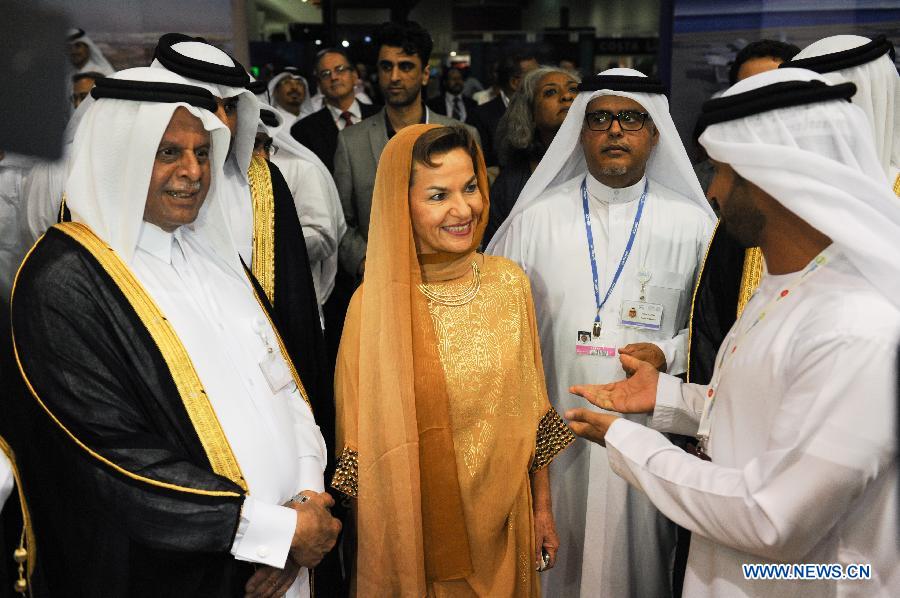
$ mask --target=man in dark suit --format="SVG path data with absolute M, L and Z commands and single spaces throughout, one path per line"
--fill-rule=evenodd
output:
M 334 170 L 334 159 L 339 131 L 348 126 L 356 124 L 379 111 L 378 107 L 359 102 L 355 97 L 354 89 L 358 76 L 345 51 L 337 48 L 327 48 L 317 53 L 315 75 L 324 98 L 323 107 L 318 111 L 300 120 L 291 127 L 290 133 L 299 142 L 314 152 L 333 174 Z
M 475 112 L 477 105 L 476 101 L 462 95 L 465 80 L 462 71 L 454 66 L 445 71 L 441 81 L 442 94 L 433 98 L 427 102 L 428 108 L 437 114 L 450 117 L 454 119 L 471 125 L 475 124 Z
M 482 139 L 484 153 L 487 166 L 494 166 L 499 164 L 496 152 L 497 142 L 495 138 L 499 122 L 506 110 L 511 96 L 518 88 L 523 78 L 526 73 L 539 67 L 537 60 L 532 56 L 513 56 L 505 58 L 497 67 L 497 83 L 500 88 L 500 94 L 492 100 L 476 108 L 475 115 L 471 123 L 478 129 Z

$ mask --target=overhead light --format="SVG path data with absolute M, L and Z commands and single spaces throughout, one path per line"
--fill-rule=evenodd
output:
M 350 42 L 347 40 L 343 40 L 341 43 L 341 45 L 345 48 L 349 47 L 350 46 Z
M 316 39 L 315 41 L 315 45 L 322 45 L 322 40 L 320 39 Z
M 372 40 L 371 36 L 367 35 L 364 38 L 364 42 L 366 43 L 370 43 Z
M 457 56 L 457 52 L 455 51 L 451 51 L 450 54 L 451 57 L 455 57 Z

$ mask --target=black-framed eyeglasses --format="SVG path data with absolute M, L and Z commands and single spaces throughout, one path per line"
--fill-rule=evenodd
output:
M 613 121 L 618 121 L 622 130 L 629 131 L 637 131 L 642 129 L 649 118 L 649 114 L 634 110 L 623 110 L 615 114 L 604 110 L 590 112 L 585 114 L 585 121 L 589 129 L 593 131 L 606 131 L 611 128 Z
M 339 75 L 349 72 L 353 68 L 349 65 L 345 64 L 337 65 L 334 69 L 328 69 L 322 70 L 317 72 L 317 77 L 321 80 L 326 80 L 330 78 L 333 73 Z

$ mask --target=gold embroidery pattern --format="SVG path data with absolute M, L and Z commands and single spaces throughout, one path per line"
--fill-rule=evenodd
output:
M 541 469 L 551 462 L 557 454 L 574 441 L 574 434 L 555 410 L 551 408 L 546 413 L 541 420 L 537 432 L 535 457 L 530 469 L 532 473 Z
M 278 330 L 254 288 L 253 294 L 259 305 L 261 310 L 268 320 L 277 340 L 283 358 L 288 366 L 294 381 L 301 396 L 312 412 L 312 406 L 298 372 L 283 342 L 283 340 Z
M 332 479 L 331 486 L 337 490 L 352 498 L 358 498 L 358 452 L 352 449 L 348 446 L 345 446 L 337 463 L 335 472 Z
M 16 552 L 17 557 L 20 553 L 25 559 L 27 580 L 23 576 L 20 562 L 19 579 L 16 583 L 17 588 L 24 584 L 27 590 L 36 562 L 37 549 L 33 527 L 26 501 L 20 473 L 17 464 L 14 453 L 4 438 L 0 437 L 0 449 L 7 457 L 11 465 L 19 498 L 23 521 L 23 531 L 22 538 Z
M 898 197 L 900 197 L 900 174 L 899 172 L 897 176 L 895 179 L 893 186 L 893 190 L 894 194 Z
M 737 317 L 740 317 L 744 308 L 749 300 L 760 284 L 762 274 L 763 258 L 760 247 L 746 249 L 737 307 Z
M 269 301 L 274 305 L 275 279 L 275 211 L 274 196 L 269 167 L 263 158 L 254 155 L 248 171 L 248 178 L 252 197 L 253 221 L 253 241 L 251 267 L 252 273 L 264 290 Z
M 456 450 L 460 460 L 460 472 L 464 468 L 473 480 L 479 475 L 487 458 L 500 449 L 499 444 L 514 443 L 513 435 L 524 432 L 524 427 L 518 424 L 511 426 L 503 419 L 524 417 L 533 422 L 541 410 L 541 397 L 536 370 L 533 366 L 533 353 L 523 285 L 530 283 L 512 262 L 488 260 L 483 267 L 480 290 L 470 302 L 455 306 L 444 305 L 436 301 L 429 301 L 428 306 L 436 336 L 438 357 L 442 365 L 448 389 Z M 454 281 L 429 283 L 429 287 L 436 287 L 442 295 L 455 295 L 473 286 L 469 276 Z M 504 392 L 509 376 L 523 376 L 521 387 L 535 390 L 524 395 Z M 497 429 L 501 421 L 503 434 L 498 436 Z
M 72 238 L 90 252 L 118 286 L 154 340 L 169 370 L 193 426 L 215 473 L 229 479 L 247 492 L 247 485 L 236 459 L 186 350 L 164 315 L 131 271 L 115 252 L 82 223 L 60 223 L 54 227 Z M 20 371 L 31 393 L 56 424 L 81 447 L 95 458 L 130 478 L 159 487 L 207 496 L 241 496 L 237 492 L 205 490 L 180 486 L 151 479 L 124 469 L 92 450 L 63 425 L 41 400 L 25 374 L 14 342 L 15 357 Z

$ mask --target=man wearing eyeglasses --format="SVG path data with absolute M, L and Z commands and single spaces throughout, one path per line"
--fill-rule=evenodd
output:
M 334 173 L 334 159 L 339 131 L 379 112 L 379 107 L 360 102 L 355 95 L 355 86 L 358 76 L 345 51 L 338 48 L 327 48 L 317 54 L 315 76 L 324 101 L 321 109 L 295 123 L 290 130 L 290 134 L 299 142 L 314 152 L 328 168 L 330 172 Z
M 603 385 L 626 377 L 617 354 L 633 356 L 664 372 L 679 376 L 686 371 L 687 322 L 695 278 L 715 219 L 701 189 L 670 116 L 662 85 L 631 69 L 611 69 L 581 82 L 578 94 L 549 149 L 524 188 L 510 216 L 492 239 L 487 252 L 507 256 L 521 265 L 531 280 L 549 398 L 557 410 L 583 405 L 569 390 L 579 375 Z M 642 494 L 611 473 L 604 448 L 580 439 L 551 465 L 550 475 L 560 547 L 557 567 L 543 575 L 544 596 L 671 596 L 676 527 Z M 590 332 L 586 340 L 578 332 Z

